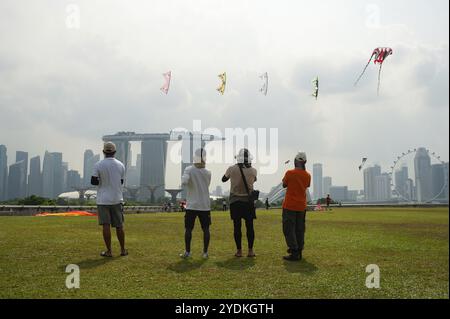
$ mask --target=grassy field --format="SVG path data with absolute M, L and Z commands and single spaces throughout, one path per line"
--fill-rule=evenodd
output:
M 306 242 L 303 261 L 296 263 L 285 262 L 281 259 L 286 249 L 281 229 L 281 214 L 279 210 L 259 211 L 255 226 L 257 259 L 234 258 L 234 244 L 232 236 L 232 225 L 228 213 L 212 212 L 213 219 L 210 257 L 207 261 L 201 258 L 201 231 L 197 220 L 193 238 L 193 259 L 183 261 L 177 256 L 183 249 L 183 214 L 156 214 L 126 215 L 126 231 L 129 256 L 106 259 L 98 256 L 103 247 L 100 229 L 93 217 L 0 217 L 0 298 L 449 298 L 449 210 L 444 208 L 340 208 L 328 213 L 308 213 Z M 65 267 L 69 264 L 78 264 L 81 270 L 81 288 L 69 290 L 65 286 Z M 365 287 L 366 267 L 370 264 L 378 264 L 381 274 L 381 289 L 369 289 Z M 114 239 L 113 249 L 118 252 L 118 242 Z

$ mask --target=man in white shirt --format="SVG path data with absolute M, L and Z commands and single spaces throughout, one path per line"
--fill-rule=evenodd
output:
M 191 245 L 192 233 L 195 223 L 196 217 L 198 217 L 203 231 L 203 241 L 204 245 L 203 252 L 203 258 L 208 258 L 208 251 L 210 236 L 209 227 L 211 223 L 210 206 L 209 187 L 211 179 L 211 172 L 205 168 L 206 158 L 206 153 L 204 149 L 200 149 L 195 152 L 194 161 L 194 165 L 187 167 L 182 176 L 182 184 L 186 189 L 186 197 L 187 203 L 185 215 L 185 252 L 179 256 L 185 258 L 191 257 Z
M 121 162 L 114 158 L 116 152 L 116 148 L 115 144 L 111 142 L 104 143 L 103 151 L 105 158 L 95 164 L 93 174 L 91 178 L 91 184 L 98 186 L 97 191 L 97 206 L 99 225 L 103 225 L 103 237 L 107 250 L 102 252 L 100 256 L 107 257 L 112 257 L 111 242 L 111 226 L 116 228 L 116 232 L 121 248 L 121 256 L 125 256 L 129 254 L 125 247 L 125 235 L 123 227 L 124 220 L 123 209 L 123 191 L 122 186 L 124 182 L 125 174 L 125 167 Z

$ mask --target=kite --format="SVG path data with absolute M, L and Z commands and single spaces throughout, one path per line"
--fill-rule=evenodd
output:
M 71 212 L 54 213 L 42 212 L 44 213 L 39 213 L 33 216 L 41 217 L 54 216 L 63 217 L 82 216 L 98 216 L 94 213 L 92 213 L 84 211 L 69 211 Z
M 378 81 L 377 94 L 379 94 L 381 78 L 381 74 L 382 66 L 387 57 L 393 54 L 393 52 L 392 48 L 384 47 L 379 47 L 374 50 L 368 62 L 360 75 L 354 84 L 354 86 L 356 86 L 364 74 L 369 65 L 372 60 L 374 61 L 374 64 L 378 64 L 380 65 L 378 75 Z
M 362 169 L 364 165 L 367 160 L 367 158 L 362 158 L 362 162 L 360 166 L 358 167 L 359 169 L 360 172 L 361 170 Z
M 217 88 L 217 91 L 221 93 L 221 95 L 223 95 L 225 90 L 226 84 L 226 72 L 223 73 L 218 75 L 218 76 L 221 80 L 221 84 L 220 87 Z
M 167 72 L 162 74 L 165 80 L 163 86 L 159 89 L 167 95 L 170 87 L 171 77 L 171 71 L 169 71 Z
M 285 162 L 286 165 L 290 163 L 290 160 L 288 160 L 286 161 Z
M 313 81 L 312 79 L 313 87 L 313 92 L 312 96 L 317 100 L 319 92 L 319 79 L 317 76 Z
M 264 80 L 263 81 L 263 84 L 261 88 L 260 87 L 260 92 L 264 94 L 265 95 L 267 95 L 268 85 L 268 73 L 266 72 L 261 75 L 260 74 L 260 79 Z

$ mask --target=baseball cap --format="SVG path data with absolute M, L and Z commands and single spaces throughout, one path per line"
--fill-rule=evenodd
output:
M 299 161 L 303 161 L 306 162 L 307 160 L 307 156 L 305 152 L 299 151 L 295 157 L 295 160 Z
M 243 163 L 247 161 L 247 162 L 251 163 L 253 159 L 253 157 L 250 153 L 248 149 L 242 148 L 239 152 L 235 157 L 236 158 L 238 163 Z
M 103 151 L 106 153 L 112 153 L 116 152 L 116 147 L 114 143 L 110 142 L 105 142 L 107 143 L 104 143 Z

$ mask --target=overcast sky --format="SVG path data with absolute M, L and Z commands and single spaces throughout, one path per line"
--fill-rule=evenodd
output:
M 344 0 L 340 1 L 185 1 L 94 1 L 49 1 L 0 0 L 0 144 L 7 145 L 10 163 L 14 160 L 16 150 L 27 150 L 31 156 L 43 154 L 45 150 L 62 152 L 70 168 L 81 170 L 83 151 L 89 148 L 100 153 L 102 135 L 123 131 L 150 133 L 166 132 L 177 127 L 192 128 L 193 120 L 202 120 L 202 128 L 278 128 L 279 169 L 273 174 L 261 176 L 257 187 L 265 192 L 279 182 L 286 168 L 285 161 L 292 158 L 299 149 L 307 152 L 310 164 L 318 162 L 324 164 L 324 175 L 332 176 L 334 185 L 347 185 L 352 189 L 362 189 L 362 174 L 357 169 L 362 156 L 369 157 L 368 164 L 379 163 L 386 171 L 398 154 L 419 146 L 427 147 L 448 160 L 449 154 L 449 7 L 448 0 L 413 1 L 409 0 L 381 1 Z M 391 47 L 395 52 L 384 63 L 380 97 L 376 94 L 378 68 L 372 64 L 356 89 L 353 84 L 375 47 Z M 168 162 L 167 187 L 177 187 L 180 175 L 179 165 Z M 173 73 L 172 85 L 168 96 L 161 93 L 162 73 L 169 70 Z M 225 71 L 229 77 L 225 95 L 221 96 L 215 89 L 220 84 L 216 75 Z M 264 71 L 269 73 L 269 90 L 266 97 L 259 92 L 260 76 Z M 226 165 L 214 164 L 212 188 L 218 185 Z M 316 102 L 311 96 L 311 81 L 316 75 L 320 80 L 320 96 Z M 73 23 L 74 8 L 80 11 L 79 29 Z M 134 156 L 139 150 L 139 145 L 133 145 Z

